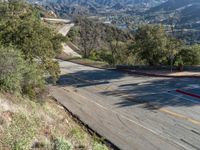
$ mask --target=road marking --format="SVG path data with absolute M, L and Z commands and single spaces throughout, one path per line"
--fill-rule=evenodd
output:
M 176 90 L 176 92 L 186 95 L 200 99 L 200 95 L 195 94 L 187 92 L 180 90 Z
M 175 141 L 171 139 L 170 138 L 163 135 L 162 134 L 162 133 L 157 132 L 141 124 L 140 123 L 133 120 L 124 115 L 120 114 L 116 111 L 115 111 L 110 108 L 108 108 L 94 101 L 90 100 L 86 97 L 77 93 L 70 89 L 67 91 L 70 92 L 70 91 L 89 102 L 94 104 L 107 111 L 109 111 L 124 119 L 129 121 L 135 124 L 148 131 L 158 136 L 162 137 L 162 138 L 170 141 L 175 143 L 176 144 L 180 146 L 186 150 L 190 150 L 190 148 L 189 148 L 185 145 L 184 145 L 178 141 Z M 65 87 L 64 90 L 67 90 Z M 77 99 L 76 101 L 78 102 Z
M 180 118 L 190 122 L 196 125 L 200 125 L 200 121 L 198 120 L 193 119 L 189 117 L 187 117 L 183 115 L 179 114 L 175 112 L 173 112 L 164 108 L 160 108 L 162 109 L 159 109 L 159 111 L 166 113 L 177 118 Z
M 166 92 L 166 94 L 174 96 L 188 101 L 195 103 L 200 104 L 200 101 L 198 101 L 187 98 L 174 94 L 168 92 L 167 94 Z

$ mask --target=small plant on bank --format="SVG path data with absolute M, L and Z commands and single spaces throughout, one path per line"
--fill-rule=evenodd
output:
M 93 145 L 92 143 L 93 150 L 108 150 L 108 149 L 105 144 L 103 144 L 104 139 L 99 137 L 95 135 L 93 137 Z
M 72 148 L 71 144 L 67 141 L 66 142 L 65 138 L 61 137 L 63 138 L 58 138 L 54 140 L 54 147 L 53 145 L 54 149 L 55 150 L 72 150 Z
M 28 117 L 22 114 L 14 114 L 13 117 L 13 119 L 10 125 L 5 131 L 5 142 L 3 145 L 7 146 L 5 147 L 10 147 L 10 149 L 15 150 L 25 150 L 29 149 L 32 141 L 36 134 L 37 130 L 37 126 L 35 121 L 34 118 L 26 118 Z

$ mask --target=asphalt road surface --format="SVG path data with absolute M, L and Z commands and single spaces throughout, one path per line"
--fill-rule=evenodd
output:
M 60 29 L 58 33 L 63 34 L 61 35 L 66 36 L 70 30 L 74 25 L 74 23 L 69 23 L 71 24 L 66 24 Z
M 200 79 L 182 78 L 178 79 L 168 78 L 149 77 L 133 75 L 129 75 L 118 71 L 104 70 L 80 65 L 69 62 L 59 61 L 61 67 L 62 75 L 56 86 L 51 87 L 51 92 L 54 97 L 76 115 L 85 123 L 114 144 L 120 149 L 127 150 L 200 150 L 200 100 L 198 96 L 200 96 Z M 186 92 L 182 94 L 180 91 Z
M 63 23 L 67 23 L 67 24 L 71 23 L 71 20 L 64 19 L 50 18 L 41 18 L 42 20 L 52 22 L 56 22 L 61 23 L 59 22 Z
M 53 22 L 64 23 L 63 27 L 60 29 L 59 29 L 58 33 L 64 35 L 62 36 L 66 36 L 69 32 L 70 30 L 75 24 L 70 21 L 72 20 L 60 19 L 46 18 L 42 18 L 42 20 L 49 21 Z M 63 43 L 63 52 L 71 57 L 77 57 L 81 58 L 81 55 L 80 55 L 71 48 L 67 45 L 69 44 Z

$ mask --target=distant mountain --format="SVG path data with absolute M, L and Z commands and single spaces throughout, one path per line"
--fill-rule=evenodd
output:
M 194 24 L 200 22 L 200 0 L 168 0 L 168 1 L 159 5 L 155 7 L 150 8 L 146 13 L 147 14 L 157 14 L 155 15 L 156 17 L 160 14 L 165 14 L 165 16 L 169 16 L 168 17 L 168 18 L 164 18 L 167 20 L 170 16 L 172 16 L 176 18 L 178 23 L 181 24 Z
M 180 17 L 181 15 L 180 22 L 181 23 L 183 23 L 187 21 L 187 23 L 199 23 L 200 21 L 200 3 L 192 5 L 188 7 L 187 7 L 181 11 L 180 12 Z
M 73 18 L 74 16 L 78 14 L 90 16 L 96 18 L 100 18 L 100 21 L 104 22 L 108 22 L 120 28 L 125 28 L 134 31 L 142 24 L 155 24 L 160 23 L 166 26 L 166 30 L 170 31 L 171 30 L 170 26 L 172 22 L 176 30 L 182 36 L 179 38 L 183 39 L 186 37 L 191 37 L 190 42 L 196 41 L 200 41 L 200 0 L 28 0 L 29 2 L 38 4 L 43 6 L 46 10 L 54 11 L 57 15 L 64 17 L 69 17 Z
M 125 7 L 132 6 L 141 6 L 152 7 L 160 4 L 166 1 L 167 0 L 28 0 L 29 2 L 34 3 L 40 4 L 45 6 L 52 5 L 62 6 L 71 7 L 78 6 L 85 7 L 89 9 L 94 8 L 92 9 L 107 8 L 120 9 Z
M 95 7 L 102 7 L 104 6 L 108 7 L 112 7 L 116 5 L 116 4 L 120 4 L 124 6 L 127 5 L 141 5 L 154 6 L 159 4 L 167 0 L 27 0 L 34 3 L 38 3 L 45 4 L 52 3 L 63 4 L 72 5 L 76 4 L 81 5 L 93 5 Z
M 146 21 L 147 19 L 149 23 L 161 23 L 167 26 L 171 24 L 171 22 L 174 26 L 176 31 L 175 36 L 181 39 L 182 39 L 188 43 L 193 43 L 197 42 L 200 43 L 200 0 L 169 0 L 157 6 L 153 7 L 146 11 L 144 15 L 146 16 Z
M 193 5 L 200 4 L 200 0 L 169 0 L 166 2 L 161 4 L 161 5 L 154 7 L 149 10 L 149 12 L 155 12 L 166 11 L 164 12 L 168 11 L 171 11 L 180 10 L 184 9 Z
M 74 14 L 90 14 L 95 15 L 104 12 L 108 12 L 108 11 L 112 12 L 116 10 L 116 11 L 121 10 L 126 10 L 133 7 L 143 7 L 148 8 L 156 6 L 166 1 L 167 0 L 27 0 L 31 3 L 34 3 L 40 5 L 41 5 L 47 9 L 48 10 L 52 10 L 58 14 L 62 16 L 64 16 Z

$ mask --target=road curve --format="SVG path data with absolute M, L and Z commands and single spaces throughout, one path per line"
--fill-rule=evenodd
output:
M 64 23 L 63 27 L 58 31 L 58 33 L 64 35 L 62 36 L 66 36 L 70 30 L 75 24 L 70 21 L 72 20 L 62 19 L 46 18 L 42 18 L 42 20 L 46 21 L 55 22 Z M 64 43 L 62 44 L 63 48 L 63 52 L 69 56 L 72 57 L 77 57 L 81 58 L 82 56 L 76 52 L 70 47 L 66 44 Z
M 52 22 L 64 23 L 68 24 L 71 23 L 71 20 L 64 19 L 52 18 L 41 18 L 41 20 Z
M 74 23 L 69 23 L 71 24 L 66 24 L 60 29 L 58 33 L 63 34 L 61 35 L 66 36 L 70 30 L 74 25 Z
M 79 117 L 82 121 L 121 149 L 126 150 L 200 150 L 200 101 L 194 98 L 176 93 L 176 89 L 183 89 L 192 92 L 200 93 L 199 89 L 200 81 L 196 79 L 184 79 L 158 78 L 138 76 L 130 76 L 120 72 L 98 69 L 75 64 L 69 62 L 59 61 L 62 73 L 62 75 L 57 86 L 50 87 L 52 96 L 53 96 L 70 111 Z

